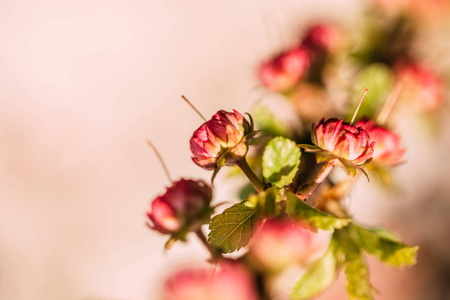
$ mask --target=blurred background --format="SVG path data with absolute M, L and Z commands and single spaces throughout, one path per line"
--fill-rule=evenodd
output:
M 156 299 L 163 279 L 172 268 L 184 264 L 205 264 L 207 254 L 193 237 L 188 244 L 177 243 L 168 253 L 162 249 L 167 238 L 147 229 L 145 214 L 153 198 L 162 193 L 169 184 L 157 159 L 145 142 L 148 138 L 158 147 L 174 179 L 182 176 L 209 179 L 210 173 L 195 166 L 190 157 L 189 138 L 202 121 L 179 97 L 185 94 L 207 118 L 220 109 L 246 111 L 259 96 L 254 89 L 257 84 L 255 71 L 260 61 L 291 43 L 306 24 L 323 19 L 344 22 L 359 15 L 365 3 L 361 1 L 299 1 L 281 0 L 224 1 L 100 0 L 59 1 L 2 0 L 0 7 L 0 300 Z M 370 225 L 382 225 L 400 233 L 408 244 L 420 244 L 419 265 L 407 270 L 389 269 L 375 261 L 370 260 L 373 285 L 380 291 L 379 299 L 450 299 L 445 279 L 450 278 L 449 240 L 450 187 L 447 173 L 450 163 L 446 158 L 450 147 L 450 123 L 446 118 L 439 124 L 440 130 L 436 133 L 406 112 L 402 123 L 397 124 L 407 151 L 407 163 L 396 169 L 395 175 L 399 188 L 395 193 L 389 193 L 362 178 L 351 195 L 351 208 L 357 218 Z M 344 281 L 340 279 L 324 299 L 345 299 Z M 227 200 L 230 183 L 216 184 L 215 201 Z

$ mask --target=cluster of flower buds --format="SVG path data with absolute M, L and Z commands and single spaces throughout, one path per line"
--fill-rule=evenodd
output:
M 232 113 L 221 110 L 216 113 L 211 119 L 200 126 L 194 133 L 190 141 L 190 147 L 193 155 L 192 160 L 198 165 L 203 168 L 212 170 L 227 165 L 234 165 L 247 154 L 248 147 L 246 143 L 249 134 L 253 132 L 253 125 L 246 120 L 243 115 L 235 110 Z
M 325 252 L 332 233 L 319 230 L 316 234 L 296 221 L 287 220 L 279 220 L 273 219 L 265 222 L 253 237 L 250 246 L 248 256 L 252 261 L 256 268 L 266 269 L 277 272 L 293 264 L 299 264 L 304 265 L 318 257 Z
M 445 86 L 443 80 L 432 70 L 423 63 L 410 63 L 408 64 L 400 64 L 397 68 L 396 74 L 398 82 L 402 83 L 404 98 L 409 101 L 414 100 L 421 104 L 421 108 L 427 111 L 436 111 L 443 105 Z
M 255 285 L 249 273 L 241 266 L 236 263 L 222 263 L 219 267 L 219 271 L 213 274 L 207 269 L 186 269 L 179 271 L 168 278 L 165 284 L 162 299 L 167 300 L 257 300 L 258 296 Z
M 343 120 L 333 118 L 326 121 L 322 118 L 317 124 L 313 124 L 312 137 L 312 142 L 324 152 L 321 157 L 325 158 L 337 158 L 342 161 L 345 160 L 356 166 L 360 166 L 369 162 L 374 152 L 374 142 L 370 142 L 369 134 L 361 127 L 353 126 L 343 122 Z
M 152 224 L 148 224 L 151 228 L 164 234 L 176 235 L 198 230 L 202 224 L 209 222 L 211 211 L 210 204 L 212 197 L 212 190 L 210 186 L 201 180 L 197 181 L 182 179 L 175 182 L 168 188 L 164 194 L 155 198 L 151 204 L 151 209 L 147 215 Z
M 374 121 L 370 120 L 360 120 L 354 125 L 357 127 L 362 127 L 368 134 L 370 138 L 374 143 L 374 148 L 372 159 L 373 157 L 372 163 L 383 166 L 392 166 L 398 164 L 405 153 L 405 149 L 401 145 L 401 140 L 400 136 L 396 133 L 382 126 L 377 125 Z
M 317 24 L 309 29 L 301 42 L 294 47 L 280 54 L 268 61 L 262 63 L 258 71 L 259 78 L 263 85 L 274 91 L 288 91 L 297 85 L 299 81 L 306 77 L 309 70 L 312 65 L 328 53 L 334 51 L 340 43 L 341 36 L 339 31 L 336 26 L 325 24 Z

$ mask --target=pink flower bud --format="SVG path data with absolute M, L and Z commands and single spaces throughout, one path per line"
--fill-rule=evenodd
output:
M 213 274 L 211 270 L 203 269 L 186 269 L 179 271 L 168 278 L 165 284 L 162 299 L 167 300 L 257 300 L 257 294 L 254 283 L 249 273 L 241 266 L 235 263 L 227 263 L 220 266 L 221 270 Z
M 300 224 L 292 221 L 268 220 L 264 224 L 255 234 L 250 245 L 249 255 L 256 266 L 274 271 L 279 271 L 288 266 L 296 263 L 305 264 L 315 259 L 325 252 L 331 237 L 331 232 L 319 231 L 315 233 L 304 227 Z
M 313 124 L 313 134 L 312 138 L 314 144 L 322 149 L 327 151 L 337 158 L 345 159 L 356 165 L 363 165 L 372 157 L 374 150 L 374 142 L 369 143 L 369 135 L 363 128 L 350 125 L 343 122 L 344 121 L 333 118 L 324 122 L 323 118 L 318 124 Z
M 164 194 L 154 199 L 151 205 L 151 211 L 147 212 L 147 215 L 152 224 L 151 226 L 153 229 L 165 234 L 173 234 L 183 230 L 196 230 L 200 225 L 209 221 L 210 211 L 210 203 L 212 196 L 212 190 L 210 186 L 201 180 L 197 181 L 182 179 L 175 182 L 168 188 Z
M 211 119 L 200 126 L 194 133 L 190 141 L 190 147 L 193 155 L 192 158 L 195 163 L 201 167 L 207 169 L 214 169 L 218 166 L 233 165 L 247 153 L 248 148 L 245 142 L 245 138 L 252 130 L 251 126 L 247 120 L 240 113 L 235 110 L 231 113 L 220 110 Z
M 391 166 L 399 163 L 404 154 L 406 150 L 401 147 L 401 139 L 399 135 L 392 131 L 384 127 L 376 125 L 375 121 L 369 120 L 370 121 L 361 120 L 355 126 L 359 126 L 365 129 L 369 135 L 371 140 L 375 142 L 374 149 L 373 158 L 373 162 L 385 166 Z
M 330 24 L 324 24 L 317 24 L 313 26 L 308 30 L 304 39 L 303 40 L 302 45 L 309 49 L 319 49 L 331 52 L 339 47 L 341 43 L 341 32 L 337 27 Z
M 308 52 L 302 47 L 298 47 L 278 55 L 273 59 L 262 64 L 259 69 L 259 77 L 263 85 L 275 91 L 284 91 L 293 88 L 296 84 L 304 75 L 309 67 L 309 59 Z
M 442 80 L 437 74 L 424 64 L 418 63 L 411 63 L 413 64 L 402 65 L 397 68 L 397 78 L 403 85 L 403 94 L 409 99 L 414 99 L 420 103 L 421 103 L 422 108 L 428 111 L 435 111 L 440 108 L 443 102 L 445 86 Z

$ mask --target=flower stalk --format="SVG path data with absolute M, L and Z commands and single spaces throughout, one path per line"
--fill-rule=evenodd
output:
M 314 180 L 314 181 L 307 185 L 299 189 L 296 193 L 299 198 L 303 200 L 305 200 L 310 197 L 311 194 L 313 194 L 326 178 L 331 172 L 334 168 L 340 164 L 339 159 L 335 158 L 334 159 L 328 160 L 317 175 Z
M 195 231 L 195 232 L 197 236 L 202 243 L 207 249 L 210 253 L 212 257 L 213 260 L 216 260 L 222 257 L 221 253 L 215 248 L 210 244 L 208 242 L 206 237 L 202 231 L 201 228 L 200 228 Z
M 237 165 L 243 172 L 247 177 L 255 189 L 261 194 L 264 190 L 264 184 L 256 175 L 250 167 L 247 162 L 244 156 L 243 158 L 237 161 Z

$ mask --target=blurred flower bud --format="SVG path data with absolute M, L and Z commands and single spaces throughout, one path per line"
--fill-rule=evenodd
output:
M 212 190 L 210 186 L 201 180 L 197 181 L 182 179 L 175 182 L 168 188 L 164 194 L 154 199 L 151 205 L 151 209 L 147 215 L 152 224 L 150 227 L 155 230 L 165 234 L 175 234 L 181 231 L 195 231 L 203 224 L 209 221 L 211 211 L 210 206 L 212 195 Z
M 179 271 L 168 278 L 165 284 L 162 299 L 165 300 L 251 300 L 257 300 L 257 294 L 255 285 L 249 273 L 241 266 L 236 263 L 226 263 L 219 266 L 220 270 L 212 275 L 211 270 L 203 269 L 186 269 Z
M 323 150 L 328 151 L 332 156 L 350 161 L 353 164 L 359 166 L 365 164 L 372 157 L 374 150 L 374 144 L 373 142 L 369 144 L 369 135 L 363 128 L 350 125 L 343 122 L 344 121 L 333 118 L 324 122 L 323 118 L 318 124 L 313 124 L 312 139 L 314 144 Z
M 340 46 L 342 38 L 340 30 L 336 26 L 329 24 L 324 23 L 320 24 L 317 24 L 311 27 L 307 32 L 303 40 L 302 45 L 309 49 L 316 49 L 323 50 L 328 52 L 332 52 Z
M 413 15 L 422 19 L 428 17 L 428 18 L 439 17 L 448 9 L 448 1 L 444 0 L 431 0 L 427 1 L 419 0 L 375 0 L 374 2 L 377 8 L 382 10 L 387 13 L 392 14 L 403 14 L 409 16 Z M 426 20 L 429 21 L 434 21 L 432 20 Z
M 367 132 L 369 134 L 370 140 L 375 142 L 374 148 L 373 159 L 373 163 L 379 164 L 385 166 L 391 166 L 399 163 L 404 154 L 406 150 L 401 147 L 401 139 L 399 135 L 392 131 L 384 127 L 376 125 L 375 121 L 369 120 L 361 120 L 354 126 L 364 128 Z
M 412 64 L 401 65 L 397 69 L 397 77 L 403 86 L 402 92 L 405 99 L 413 99 L 421 103 L 422 108 L 428 111 L 435 111 L 441 107 L 444 99 L 444 91 L 445 87 L 443 81 L 438 75 L 425 65 L 420 63 L 410 63 Z
M 275 91 L 285 91 L 293 88 L 296 84 L 305 74 L 309 66 L 309 59 L 307 51 L 302 47 L 298 47 L 279 55 L 273 59 L 262 64 L 259 69 L 259 77 L 263 85 Z
M 220 110 L 211 119 L 200 126 L 194 133 L 190 141 L 190 148 L 193 154 L 192 158 L 195 163 L 201 167 L 207 169 L 216 169 L 217 166 L 233 165 L 246 155 L 248 148 L 245 142 L 246 135 L 253 131 L 252 127 L 246 119 L 240 113 L 235 110 L 231 113 Z
M 273 271 L 280 271 L 293 264 L 305 264 L 321 256 L 326 250 L 331 237 L 331 232 L 319 230 L 316 234 L 298 223 L 286 220 L 267 220 L 255 234 L 250 245 L 249 256 L 256 267 Z

